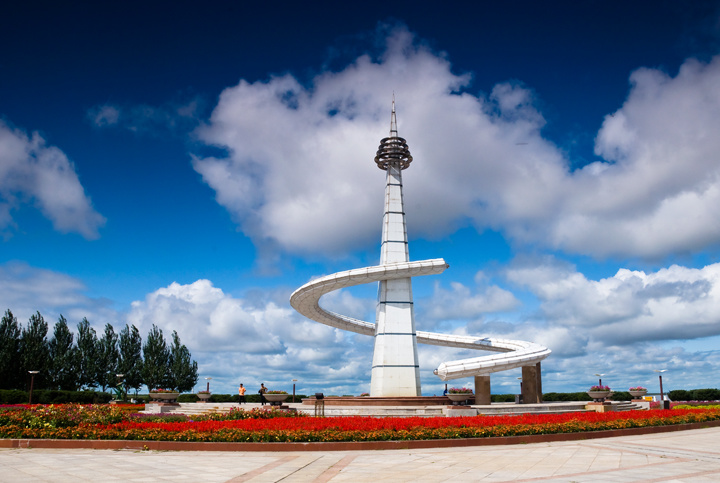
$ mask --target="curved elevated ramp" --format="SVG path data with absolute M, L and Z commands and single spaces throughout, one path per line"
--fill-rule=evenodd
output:
M 426 275 L 440 274 L 450 266 L 442 259 L 433 259 L 413 262 L 395 263 L 362 268 L 339 272 L 313 280 L 299 288 L 291 295 L 290 302 L 293 308 L 305 317 L 329 326 L 369 336 L 375 336 L 375 324 L 328 311 L 319 306 L 319 300 L 325 294 L 343 288 L 380 281 Z M 434 372 L 443 380 L 482 375 L 534 364 L 546 358 L 552 352 L 547 348 L 538 344 L 524 341 L 462 336 L 416 331 L 417 343 L 497 352 L 501 354 L 444 362 Z

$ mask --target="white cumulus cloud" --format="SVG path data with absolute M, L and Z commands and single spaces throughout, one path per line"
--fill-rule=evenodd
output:
M 225 293 L 207 280 L 198 280 L 194 283 L 183 285 L 174 283 L 148 294 L 144 300 L 133 302 L 126 320 L 140 329 L 141 335 L 146 333 L 155 323 L 168 338 L 174 329 L 199 363 L 200 372 L 219 379 L 218 383 L 233 385 L 243 381 L 287 383 L 291 377 L 301 377 L 304 383 L 323 383 L 340 391 L 347 391 L 355 384 L 362 384 L 370 369 L 371 358 L 369 338 L 355 337 L 303 318 L 287 305 L 279 306 L 265 294 L 256 295 L 256 300 L 236 298 Z
M 446 235 L 469 220 L 481 231 L 491 226 L 518 241 L 581 254 L 655 257 L 707 248 L 720 241 L 720 218 L 715 208 L 720 200 L 720 138 L 714 134 L 720 130 L 720 56 L 705 64 L 689 59 L 675 77 L 647 67 L 632 73 L 628 99 L 617 111 L 607 116 L 597 138 L 596 152 L 603 159 L 573 172 L 563 152 L 541 135 L 545 121 L 534 100 L 533 91 L 519 84 L 502 82 L 480 95 L 469 93 L 470 75 L 454 73 L 446 57 L 418 44 L 409 32 L 401 27 L 386 34 L 386 50 L 377 59 L 365 54 L 339 72 L 324 72 L 305 84 L 288 74 L 254 82 L 244 80 L 222 93 L 209 121 L 196 132 L 202 142 L 225 149 L 227 156 L 194 157 L 193 167 L 216 192 L 216 198 L 259 246 L 271 241 L 282 249 L 301 254 L 343 254 L 377 239 L 384 177 L 372 161 L 380 139 L 388 134 L 391 91 L 397 95 L 399 134 L 408 140 L 414 163 L 404 172 L 406 212 L 413 236 L 437 237 Z
M 64 153 L 57 147 L 47 145 L 44 139 L 37 132 L 29 136 L 20 129 L 15 129 L 0 120 L 0 231 L 6 231 L 13 226 L 12 211 L 24 203 L 32 203 L 52 222 L 55 229 L 61 232 L 76 232 L 88 239 L 99 238 L 98 229 L 105 224 L 105 218 L 95 211 L 89 198 L 80 182 L 74 166 Z
M 508 269 L 508 279 L 527 287 L 540 299 L 542 316 L 550 327 L 563 328 L 582 333 L 588 340 L 588 345 L 597 344 L 604 347 L 662 340 L 686 340 L 720 335 L 720 263 L 698 268 L 689 268 L 675 265 L 649 273 L 619 269 L 615 276 L 591 281 L 568 264 L 546 263 L 537 265 Z

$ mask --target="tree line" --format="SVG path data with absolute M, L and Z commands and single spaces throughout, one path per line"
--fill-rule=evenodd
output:
M 173 331 L 170 343 L 166 341 L 161 330 L 153 324 L 144 343 L 137 328 L 133 325 L 127 325 L 117 334 L 111 324 L 106 324 L 103 334 L 99 337 L 86 318 L 77 324 L 77 336 L 70 330 L 67 320 L 61 315 L 55 324 L 52 336 L 48 339 L 49 326 L 39 311 L 30 317 L 26 326 L 22 327 L 8 308 L 0 322 L 0 389 L 26 389 L 31 377 L 29 371 L 38 371 L 33 378 L 36 389 L 54 389 L 74 391 L 84 389 L 106 389 L 123 385 L 125 389 L 134 389 L 136 394 L 144 384 L 150 389 L 163 388 L 184 392 L 192 390 L 198 379 L 197 362 L 192 360 L 189 350 L 181 342 L 177 332 Z

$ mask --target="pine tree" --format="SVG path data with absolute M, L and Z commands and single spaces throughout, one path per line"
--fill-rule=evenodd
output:
M 49 351 L 47 338 L 48 326 L 41 314 L 38 312 L 30 317 L 27 327 L 22 330 L 20 342 L 20 355 L 21 373 L 24 377 L 30 371 L 37 371 L 40 373 L 34 377 L 35 388 L 42 388 L 47 386 L 47 381 L 49 362 Z
M 86 317 L 78 325 L 78 337 L 77 341 L 78 357 L 78 385 L 82 388 L 93 388 L 98 385 L 97 376 L 99 362 L 98 361 L 98 342 L 96 332 L 90 325 Z
M 198 381 L 197 361 L 191 361 L 191 356 L 189 351 L 186 346 L 181 344 L 180 339 L 176 331 L 173 331 L 172 338 L 173 341 L 170 350 L 170 365 L 171 387 L 181 392 L 190 391 Z
M 171 383 L 169 371 L 169 351 L 161 330 L 153 324 L 152 328 L 149 333 L 143 346 L 143 357 L 144 361 L 142 371 L 143 381 L 149 389 L 167 388 Z
M 18 389 L 22 388 L 24 379 L 21 372 L 20 365 L 20 344 L 21 330 L 20 326 L 10 310 L 8 309 L 0 322 L 0 389 Z
M 119 347 L 120 355 L 118 367 L 118 373 L 123 374 L 123 380 L 126 388 L 134 388 L 136 393 L 143 384 L 142 367 L 143 369 L 142 348 L 142 340 L 138 329 L 133 325 L 131 326 L 127 325 L 120 333 L 119 342 Z
M 115 386 L 117 382 L 119 353 L 118 346 L 118 337 L 115 333 L 112 324 L 106 324 L 103 336 L 98 343 L 98 361 L 96 378 L 103 392 L 110 386 Z
M 76 390 L 78 385 L 77 362 L 77 350 L 73 343 L 74 336 L 68 327 L 66 319 L 61 314 L 55 326 L 53 336 L 48 345 L 50 358 L 48 380 L 49 378 L 49 387 L 54 389 L 69 390 Z

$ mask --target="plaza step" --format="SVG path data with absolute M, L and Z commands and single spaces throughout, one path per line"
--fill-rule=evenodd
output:
M 626 411 L 639 410 L 643 410 L 644 408 L 638 405 L 631 402 L 623 401 L 612 401 L 614 411 Z
M 354 416 L 387 417 L 436 417 L 446 415 L 468 415 L 473 412 L 483 415 L 556 414 L 590 412 L 586 407 L 587 402 L 579 401 L 575 402 L 551 402 L 535 404 L 495 403 L 491 405 L 453 406 L 440 406 L 436 405 L 426 406 L 347 406 L 325 405 L 324 415 L 330 417 Z M 181 403 L 175 406 L 159 406 L 147 405 L 143 413 L 154 413 L 196 415 L 228 412 L 234 408 L 250 409 L 264 407 L 258 404 L 239 405 L 235 403 Z M 631 402 L 615 401 L 610 401 L 611 411 L 620 411 L 643 410 L 644 408 Z M 313 416 L 315 413 L 315 407 L 299 403 L 291 403 L 287 405 L 295 410 Z

